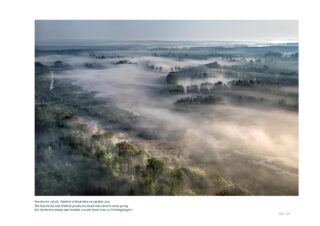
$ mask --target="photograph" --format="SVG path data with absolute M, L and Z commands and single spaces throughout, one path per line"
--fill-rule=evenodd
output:
M 316 2 L 235 0 L 215 1 L 209 0 L 187 1 L 164 0 L 160 1 L 135 0 L 113 1 L 39 0 L 23 1 L 1 1 L 1 38 L 2 48 L 1 125 L 2 137 L 1 176 L 2 180 L 0 212 L 3 216 L 0 225 L 102 225 L 150 225 L 154 226 L 177 225 L 247 225 L 275 226 L 280 225 L 300 226 L 310 222 L 317 226 L 320 183 L 318 179 L 320 152 L 319 132 L 320 124 L 319 86 L 320 79 L 318 75 L 320 34 L 317 24 L 320 19 Z
M 299 196 L 299 55 L 298 20 L 34 20 L 34 180 L 34 196 L 40 196 Z

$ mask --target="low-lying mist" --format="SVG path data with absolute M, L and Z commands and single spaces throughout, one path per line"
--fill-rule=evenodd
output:
M 252 104 L 239 106 L 228 102 L 214 105 L 198 105 L 181 109 L 174 104 L 178 97 L 174 95 L 169 95 L 164 92 L 166 85 L 166 77 L 171 68 L 175 66 L 193 66 L 212 62 L 212 59 L 206 60 L 191 60 L 181 61 L 155 57 L 140 57 L 127 59 L 133 64 L 113 64 L 121 59 L 105 59 L 96 62 L 105 66 L 101 69 L 92 69 L 84 68 L 82 64 L 95 61 L 90 58 L 78 56 L 51 57 L 39 57 L 39 61 L 49 65 L 58 59 L 72 66 L 72 70 L 68 70 L 56 75 L 54 79 L 65 78 L 71 78 L 78 85 L 87 90 L 97 91 L 101 97 L 111 98 L 118 106 L 146 119 L 140 121 L 137 127 L 151 129 L 156 133 L 159 140 L 163 142 L 167 140 L 176 144 L 178 149 L 183 151 L 179 154 L 187 163 L 220 169 L 221 173 L 235 179 L 239 178 L 239 183 L 245 186 L 250 186 L 242 179 L 248 170 L 252 173 L 247 177 L 260 182 L 262 177 L 282 178 L 282 184 L 289 183 L 292 193 L 297 192 L 298 160 L 298 115 L 297 111 L 291 111 L 274 108 L 261 108 Z M 260 98 L 271 99 L 276 97 L 253 90 L 249 94 Z M 162 67 L 163 71 L 154 71 L 144 68 L 148 62 L 158 67 Z M 266 172 L 259 174 L 260 170 L 255 171 L 254 166 L 267 168 Z M 293 88 L 281 88 L 282 92 L 293 92 L 297 89 Z M 253 189 L 260 190 L 263 186 Z M 241 157 L 241 162 L 236 160 Z

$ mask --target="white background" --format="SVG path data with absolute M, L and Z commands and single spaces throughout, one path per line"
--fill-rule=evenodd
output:
M 163 0 L 159 1 L 144 0 L 124 1 L 71 0 L 37 1 L 2 1 L 0 3 L 0 59 L 0 115 L 0 148 L 1 183 L 0 188 L 0 225 L 131 225 L 297 225 L 320 225 L 318 213 L 319 207 L 320 140 L 319 123 L 320 111 L 319 68 L 320 64 L 319 49 L 319 7 L 315 1 L 244 0 L 240 1 L 206 1 L 202 0 L 186 1 Z M 300 67 L 299 80 L 300 84 L 299 139 L 299 171 L 300 193 L 298 197 L 105 197 L 113 203 L 127 203 L 135 211 L 128 213 L 38 213 L 33 211 L 34 191 L 34 19 L 211 19 L 294 19 L 299 20 L 299 47 Z M 289 216 L 281 216 L 278 212 L 290 212 Z

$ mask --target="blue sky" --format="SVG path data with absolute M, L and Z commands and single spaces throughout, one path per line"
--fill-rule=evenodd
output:
M 298 41 L 298 21 L 294 20 L 290 21 L 281 21 L 271 20 L 267 21 L 257 20 L 213 20 L 211 21 L 197 20 L 107 20 L 37 20 L 35 23 L 35 35 L 36 43 L 59 42 L 74 40 L 79 41 L 106 41 L 111 40 L 118 41 L 141 40 L 179 41 L 185 40 L 204 41 L 229 41 L 252 42 L 260 42 L 271 41 L 273 42 Z

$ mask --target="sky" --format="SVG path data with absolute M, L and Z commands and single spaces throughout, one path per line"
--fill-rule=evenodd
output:
M 35 38 L 36 44 L 53 42 L 82 41 L 134 41 L 138 40 L 181 41 L 227 41 L 250 42 L 293 42 L 298 41 L 298 20 L 210 20 L 212 21 L 204 20 L 35 20 Z

